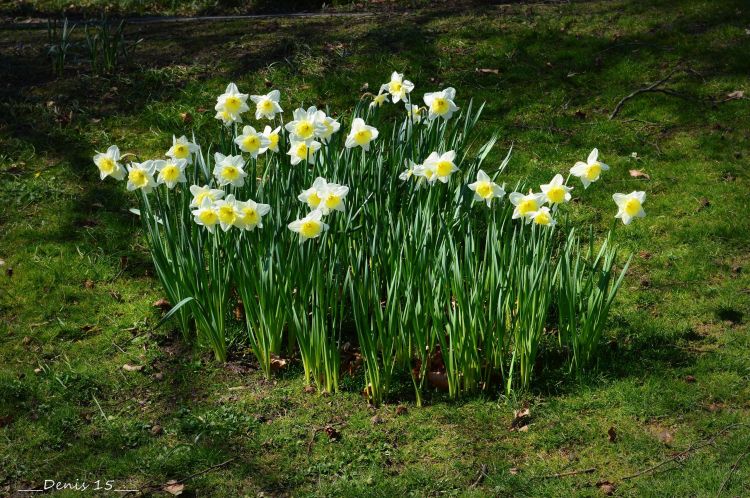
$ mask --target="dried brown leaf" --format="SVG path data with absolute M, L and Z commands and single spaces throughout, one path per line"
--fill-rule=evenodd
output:
M 182 494 L 185 488 L 184 484 L 179 483 L 175 480 L 171 480 L 166 483 L 162 489 L 166 492 L 172 495 L 176 496 Z
M 608 439 L 610 443 L 612 443 L 616 442 L 617 437 L 617 433 L 614 427 L 610 427 L 608 431 Z
M 629 172 L 630 176 L 636 178 L 641 178 L 650 179 L 650 176 L 646 173 L 640 170 L 632 169 Z
M 143 367 L 142 365 L 133 365 L 125 363 L 122 367 L 123 370 L 130 372 L 135 372 L 140 371 L 144 368 Z

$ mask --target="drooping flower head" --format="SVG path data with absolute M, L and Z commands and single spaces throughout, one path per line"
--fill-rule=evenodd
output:
M 329 141 L 331 136 L 335 133 L 339 131 L 341 125 L 338 121 L 331 117 L 326 115 L 324 111 L 318 111 L 318 121 L 323 125 L 324 131 L 316 133 L 316 136 L 321 142 L 326 143 Z
M 130 163 L 127 168 L 128 172 L 128 176 L 127 189 L 130 191 L 141 189 L 145 193 L 150 193 L 156 185 L 153 175 L 154 175 L 155 169 L 154 161 L 148 160 L 141 163 Z
M 458 171 L 458 167 L 454 164 L 455 156 L 455 151 L 449 151 L 442 154 L 435 152 L 431 153 L 423 162 L 423 166 L 433 171 L 436 179 L 443 183 L 447 183 L 450 177 L 454 172 Z
M 254 158 L 263 153 L 267 150 L 270 144 L 270 139 L 257 131 L 251 126 L 243 126 L 242 134 L 236 137 L 234 141 L 242 151 L 250 154 Z
M 273 152 L 279 152 L 279 135 L 281 127 L 279 126 L 272 130 L 270 126 L 266 126 L 263 132 L 263 136 L 267 138 L 269 142 L 268 149 Z
M 556 225 L 556 221 L 552 216 L 549 207 L 543 206 L 538 210 L 532 213 L 529 218 L 534 224 L 539 225 L 545 226 L 552 227 Z
M 609 166 L 599 161 L 598 160 L 598 149 L 594 148 L 589 155 L 586 162 L 579 161 L 571 168 L 570 173 L 575 176 L 580 178 L 585 189 L 592 183 L 598 180 L 602 171 L 607 171 Z
M 544 194 L 531 192 L 528 194 L 523 194 L 519 192 L 514 192 L 509 195 L 509 199 L 515 207 L 512 217 L 512 219 L 522 218 L 526 219 L 527 222 L 531 220 L 531 216 L 539 210 L 546 198 Z
M 237 206 L 240 213 L 239 217 L 235 224 L 238 227 L 250 231 L 254 230 L 256 227 L 263 228 L 262 217 L 270 211 L 270 205 L 258 203 L 252 200 L 250 200 L 243 202 L 237 202 Z
M 174 188 L 177 184 L 186 182 L 186 178 L 184 172 L 188 162 L 184 159 L 170 159 L 168 160 L 158 160 L 154 161 L 154 165 L 155 169 L 158 173 L 157 180 L 157 184 L 166 184 L 169 189 Z
M 248 175 L 244 170 L 244 160 L 241 155 L 231 156 L 226 156 L 217 152 L 215 155 L 215 165 L 213 173 L 220 186 L 231 185 L 235 187 L 240 187 L 244 185 L 244 178 Z
M 306 110 L 299 108 L 294 111 L 293 116 L 293 120 L 285 125 L 285 129 L 292 135 L 292 140 L 297 141 L 313 141 L 317 135 L 327 132 L 324 126 L 320 121 L 320 116 L 316 107 L 312 106 Z
M 100 173 L 100 179 L 102 180 L 109 176 L 117 180 L 123 180 L 127 172 L 125 168 L 119 163 L 120 157 L 120 153 L 119 149 L 115 144 L 109 147 L 105 153 L 98 153 L 92 158 Z
M 217 113 L 217 118 L 227 122 L 227 117 L 231 121 L 241 121 L 240 114 L 246 112 L 250 109 L 247 104 L 248 95 L 240 93 L 237 87 L 234 83 L 230 83 L 227 87 L 224 94 L 217 97 L 217 102 L 215 106 Z
M 564 203 L 570 201 L 571 197 L 570 191 L 574 188 L 565 185 L 562 175 L 558 174 L 553 177 L 550 183 L 541 185 L 540 188 L 542 192 L 546 197 L 545 201 L 551 205 Z
M 477 178 L 475 182 L 468 185 L 469 189 L 474 192 L 474 201 L 484 201 L 489 208 L 494 198 L 501 199 L 505 194 L 505 190 L 500 186 L 493 182 L 491 178 L 482 170 L 479 170 L 477 174 Z
M 208 185 L 204 186 L 192 185 L 189 189 L 193 197 L 189 207 L 200 207 L 205 199 L 208 199 L 212 203 L 222 198 L 225 193 L 222 189 L 211 189 Z
M 450 87 L 438 92 L 428 93 L 424 95 L 424 101 L 427 106 L 429 113 L 428 117 L 431 121 L 439 117 L 448 120 L 458 108 L 454 103 L 455 93 L 455 88 Z
M 391 76 L 390 82 L 387 85 L 388 91 L 393 99 L 393 103 L 397 103 L 400 101 L 406 101 L 407 95 L 414 89 L 414 85 L 412 82 L 402 79 L 404 75 L 394 71 Z
M 329 226 L 321 221 L 323 213 L 319 210 L 314 210 L 309 213 L 303 218 L 294 221 L 289 224 L 288 227 L 291 231 L 298 233 L 300 236 L 300 244 L 306 240 L 319 237 L 322 233 L 324 231 L 328 230 Z
M 205 227 L 209 232 L 213 233 L 216 224 L 219 223 L 219 216 L 213 202 L 207 197 L 205 197 L 200 205 L 198 209 L 192 211 L 195 223 Z
M 306 161 L 310 164 L 315 164 L 315 156 L 317 151 L 321 148 L 321 144 L 316 141 L 312 141 L 308 142 L 304 141 L 295 141 L 293 140 L 290 145 L 290 149 L 287 154 L 291 157 L 291 164 L 296 165 L 303 161 Z
M 380 89 L 378 95 L 374 96 L 372 101 L 369 105 L 370 108 L 376 108 L 381 107 L 384 103 L 389 101 L 389 96 L 387 88 L 388 86 L 387 84 L 383 84 Z
M 406 103 L 405 106 L 407 113 L 407 119 L 416 124 L 420 123 L 422 119 L 424 109 L 418 105 L 414 104 L 410 104 Z
M 361 147 L 364 151 L 368 151 L 370 147 L 370 143 L 377 138 L 379 134 L 378 130 L 374 127 L 367 125 L 362 118 L 355 118 L 352 123 L 351 131 L 347 137 L 345 144 L 346 148 Z
M 646 214 L 642 206 L 646 198 L 646 193 L 642 191 L 634 191 L 628 194 L 614 193 L 612 197 L 618 208 L 618 211 L 614 218 L 620 218 L 625 225 L 627 225 L 635 218 L 640 218 L 645 216 Z
M 193 159 L 192 154 L 197 152 L 201 149 L 198 145 L 189 141 L 184 135 L 178 138 L 173 135 L 173 141 L 172 145 L 165 155 L 175 160 L 185 160 L 187 164 L 192 164 Z
M 262 118 L 272 120 L 277 113 L 282 113 L 283 111 L 279 104 L 280 98 L 280 94 L 279 90 L 273 90 L 265 95 L 253 95 L 249 98 L 256 104 L 255 116 L 256 120 L 260 120 Z

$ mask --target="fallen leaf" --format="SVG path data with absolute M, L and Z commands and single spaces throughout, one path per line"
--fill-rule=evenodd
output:
M 527 427 L 529 422 L 531 418 L 530 409 L 528 408 L 524 408 L 514 412 L 513 419 L 511 423 L 511 430 L 517 430 L 521 431 L 525 427 Z
M 640 257 L 646 260 L 650 260 L 652 257 L 652 253 L 651 253 L 647 251 L 641 251 L 639 254 Z
M 684 377 L 684 381 L 687 383 L 694 383 L 696 382 L 696 378 L 692 375 L 688 375 Z
M 130 372 L 135 372 L 139 371 L 143 369 L 143 365 L 133 365 L 125 363 L 122 367 L 123 370 Z
M 408 409 L 407 407 L 403 405 L 400 405 L 396 407 L 395 414 L 398 415 L 404 415 L 408 413 Z
M 700 211 L 711 206 L 710 202 L 706 197 L 702 197 L 699 201 L 699 205 L 696 211 Z
M 712 402 L 707 407 L 708 411 L 713 412 L 717 412 L 723 410 L 725 406 L 723 403 Z
M 430 385 L 435 388 L 442 391 L 448 391 L 449 387 L 446 372 L 440 372 L 434 371 L 427 373 L 427 380 Z
M 610 443 L 612 443 L 616 442 L 617 436 L 617 435 L 616 431 L 614 427 L 610 427 L 608 431 L 608 439 Z
M 476 72 L 480 73 L 481 74 L 499 74 L 499 70 L 498 69 L 486 68 L 476 68 Z
M 287 366 L 288 362 L 286 359 L 280 357 L 275 355 L 271 355 L 270 366 L 272 370 L 277 371 L 283 369 Z
M 604 494 L 608 496 L 612 495 L 615 491 L 615 485 L 608 481 L 600 481 L 596 483 L 596 484 L 600 491 Z
M 330 440 L 339 440 L 341 435 L 339 431 L 330 425 L 327 425 L 323 430 L 328 436 Z
M 577 118 L 581 119 L 585 119 L 587 115 L 586 112 L 585 112 L 581 110 L 576 110 L 575 114 L 573 115 Z
M 83 284 L 84 288 L 88 289 L 92 289 L 94 286 L 94 281 L 90 279 L 86 279 Z
M 371 423 L 374 425 L 376 425 L 384 423 L 384 421 L 380 416 L 376 414 L 371 419 Z
M 161 298 L 153 303 L 152 306 L 162 309 L 164 311 L 171 309 L 171 305 L 167 299 Z
M 233 313 L 235 320 L 239 321 L 243 321 L 245 317 L 245 312 L 243 303 L 240 300 L 235 308 L 234 307 Z
M 109 293 L 112 298 L 116 301 L 118 302 L 122 302 L 123 300 L 122 295 L 116 291 L 112 290 Z
M 657 438 L 663 443 L 667 446 L 671 444 L 673 440 L 673 436 L 672 433 L 667 429 L 665 429 L 657 433 Z
M 520 469 L 516 467 L 512 467 L 509 469 L 509 473 L 512 475 L 517 475 L 520 471 Z
M 316 390 L 315 386 L 309 385 L 304 387 L 303 392 L 306 394 L 313 394 L 317 391 Z
M 157 372 L 153 375 L 153 379 L 157 381 L 159 381 L 163 380 L 164 376 L 165 375 L 161 372 Z
M 166 492 L 171 494 L 175 496 L 182 494 L 184 490 L 184 484 L 178 483 L 174 480 L 169 480 L 162 489 Z
M 650 179 L 650 176 L 646 173 L 640 170 L 632 169 L 629 172 L 630 176 L 636 178 L 641 178 Z
M 184 123 L 188 124 L 192 122 L 192 115 L 188 112 L 183 112 L 185 113 L 180 113 L 180 117 L 183 123 Z
M 732 99 L 740 99 L 744 97 L 744 91 L 740 90 L 737 90 L 727 94 L 727 98 Z
M 159 425 L 153 425 L 150 431 L 153 436 L 157 436 L 162 434 L 163 432 L 163 428 Z

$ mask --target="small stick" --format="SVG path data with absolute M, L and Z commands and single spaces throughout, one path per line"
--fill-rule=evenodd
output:
M 176 481 L 172 484 L 180 484 L 185 482 L 195 477 L 202 475 L 219 468 L 225 466 L 234 461 L 239 457 L 233 457 L 223 462 L 194 473 L 186 477 Z M 164 485 L 158 484 L 160 485 L 151 485 L 147 486 L 142 489 L 138 490 L 130 490 L 122 496 L 127 496 L 132 493 L 150 491 L 148 490 L 159 489 Z
M 548 475 L 538 476 L 532 478 L 536 479 L 545 479 L 558 478 L 582 474 L 587 474 L 595 472 L 597 468 L 591 467 L 593 468 L 589 468 L 564 472 Z
M 637 89 L 621 99 L 618 103 L 609 117 L 609 120 L 613 120 L 620 111 L 625 102 L 642 93 L 654 91 L 662 91 L 656 88 L 667 82 L 675 73 L 679 69 L 679 65 L 669 72 L 667 76 L 645 87 Z
M 734 463 L 730 469 L 727 475 L 717 493 L 716 497 L 719 498 L 726 486 L 729 482 L 732 476 L 737 469 L 741 460 L 749 454 L 750 454 L 750 449 L 740 455 Z
M 480 468 L 479 474 L 473 484 L 471 484 L 470 488 L 474 488 L 476 487 L 483 482 L 483 481 L 487 476 L 487 466 L 486 464 L 482 464 Z

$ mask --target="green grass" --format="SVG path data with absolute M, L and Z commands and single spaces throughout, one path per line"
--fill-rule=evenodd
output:
M 596 483 L 610 480 L 622 496 L 715 496 L 727 478 L 724 496 L 741 496 L 750 482 L 750 426 L 744 424 L 750 412 L 750 222 L 744 211 L 750 191 L 748 175 L 750 106 L 745 98 L 711 105 L 737 89 L 749 93 L 750 11 L 744 3 L 707 1 L 621 2 L 501 6 L 451 14 L 429 11 L 352 19 L 298 19 L 131 27 L 129 36 L 143 39 L 132 64 L 108 79 L 92 75 L 84 57 L 73 56 L 64 76 L 56 78 L 45 55 L 45 30 L 0 30 L 0 257 L 4 262 L 0 279 L 0 495 L 43 483 L 46 478 L 72 482 L 114 479 L 117 487 L 143 489 L 186 477 L 232 458 L 232 462 L 186 481 L 186 490 L 210 496 L 273 495 L 517 495 L 524 496 L 601 495 Z M 183 348 L 176 330 L 152 329 L 161 315 L 150 304 L 161 297 L 137 219 L 127 211 L 136 201 L 113 182 L 100 182 L 90 156 L 112 143 L 143 156 L 162 155 L 174 134 L 212 134 L 214 99 L 231 79 L 243 89 L 262 91 L 266 81 L 281 90 L 287 111 L 300 102 L 349 110 L 364 82 L 374 89 L 396 68 L 417 84 L 416 95 L 447 85 L 456 86 L 458 106 L 486 99 L 483 134 L 501 133 L 501 140 L 488 163 L 498 165 L 509 145 L 515 146 L 506 183 L 525 178 L 537 183 L 567 169 L 596 145 L 611 169 L 573 214 L 605 231 L 615 210 L 608 193 L 647 190 L 647 218 L 617 232 L 636 256 L 613 310 L 598 371 L 577 382 L 564 375 L 553 357 L 526 397 L 512 400 L 480 395 L 451 402 L 435 392 L 421 409 L 413 406 L 407 378 L 400 397 L 374 411 L 356 390 L 363 379 L 343 378 L 343 392 L 334 396 L 306 393 L 299 363 L 270 382 L 263 380 L 246 351 L 237 351 L 228 366 L 215 364 L 209 354 Z M 690 98 L 646 92 L 627 102 L 616 120 L 607 117 L 622 96 L 663 76 L 680 61 L 687 66 L 666 85 Z M 713 436 L 714 442 L 643 476 L 622 480 Z M 528 404 L 532 412 L 528 432 L 509 431 L 514 409 Z M 589 468 L 592 472 L 553 479 L 542 476 Z M 321 429 L 331 423 L 341 435 L 332 439 Z M 630 168 L 646 172 L 651 179 L 630 177 Z M 142 365 L 141 371 L 125 372 L 123 364 Z

